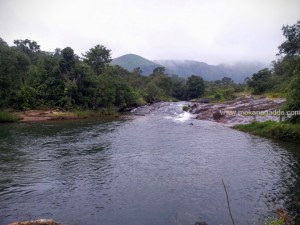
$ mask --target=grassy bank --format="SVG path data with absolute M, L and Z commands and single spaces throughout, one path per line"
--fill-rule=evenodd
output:
M 119 113 L 117 112 L 115 108 L 103 108 L 98 110 L 81 110 L 63 111 L 54 109 L 32 110 L 16 112 L 8 112 L 6 111 L 0 112 L 0 122 L 14 122 L 18 121 L 29 122 L 41 121 L 56 120 L 74 120 L 78 119 L 101 118 L 112 118 L 119 117 Z
M 20 118 L 16 115 L 14 113 L 6 112 L 0 112 L 0 123 L 9 122 L 14 122 L 20 120 Z
M 260 136 L 274 139 L 281 140 L 296 142 L 300 143 L 300 124 L 282 123 L 280 123 L 272 121 L 266 121 L 264 122 L 256 122 L 249 124 L 238 125 L 234 126 L 235 129 L 246 132 L 256 135 Z
M 103 108 L 105 109 L 97 110 L 81 110 L 62 112 L 64 111 L 53 112 L 50 116 L 52 120 L 59 120 L 78 119 L 97 118 L 102 117 L 109 117 L 113 116 L 114 117 L 119 115 L 119 114 L 115 109 L 111 108 Z

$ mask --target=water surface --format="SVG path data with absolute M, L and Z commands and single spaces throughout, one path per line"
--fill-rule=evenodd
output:
M 0 125 L 0 225 L 5 225 L 13 221 L 43 218 L 51 218 L 67 225 L 169 225 L 191 225 L 198 221 L 205 221 L 210 225 L 231 224 L 228 212 L 225 192 L 222 183 L 222 178 L 227 186 L 232 212 L 237 224 L 264 224 L 265 218 L 274 216 L 273 212 L 276 208 L 283 207 L 293 213 L 300 212 L 300 157 L 299 144 L 277 142 L 243 133 L 212 122 L 195 120 L 187 113 L 182 112 L 182 103 L 166 103 L 157 108 L 149 110 L 150 113 L 130 120 L 102 121 L 75 121 L 36 123 L 20 123 Z

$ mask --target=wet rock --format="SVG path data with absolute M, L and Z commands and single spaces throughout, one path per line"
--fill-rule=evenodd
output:
M 205 111 L 201 113 L 199 113 L 196 117 L 196 119 L 203 120 L 208 120 L 212 117 L 213 111 L 214 110 L 208 110 L 206 111 Z
M 191 110 L 191 113 L 195 114 L 199 114 L 200 113 L 208 110 L 212 108 L 210 107 L 197 107 L 199 108 L 195 108 L 194 110 Z
M 217 111 L 212 114 L 214 115 L 212 115 L 214 120 L 218 120 L 222 118 L 223 117 L 225 116 L 221 114 L 220 111 Z
M 274 99 L 276 100 L 265 98 L 266 97 L 255 98 L 252 96 L 248 96 L 242 97 L 229 101 L 222 103 L 211 103 L 207 104 L 199 103 L 194 103 L 191 108 L 189 112 L 196 115 L 196 119 L 205 120 L 215 121 L 221 123 L 231 126 L 238 124 L 243 124 L 250 123 L 254 120 L 261 122 L 269 120 L 279 121 L 279 117 L 275 115 L 267 115 L 271 112 L 278 111 L 284 103 L 286 101 L 283 99 Z M 262 115 L 252 116 L 250 112 L 257 113 L 262 113 Z M 229 112 L 225 115 L 220 111 Z
M 210 103 L 210 100 L 206 98 L 204 98 L 200 100 L 199 103 Z
M 203 222 L 196 222 L 195 225 L 207 225 L 207 223 Z

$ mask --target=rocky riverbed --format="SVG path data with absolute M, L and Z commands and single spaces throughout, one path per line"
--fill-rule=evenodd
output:
M 256 98 L 252 96 L 247 96 L 245 97 L 241 97 L 234 100 L 221 103 L 206 103 L 196 102 L 191 104 L 190 107 L 189 112 L 196 115 L 195 119 L 204 120 L 208 120 L 217 122 L 222 123 L 228 126 L 233 126 L 237 124 L 246 124 L 251 122 L 256 121 L 262 122 L 268 120 L 279 121 L 279 111 L 286 99 L 271 99 L 263 97 Z

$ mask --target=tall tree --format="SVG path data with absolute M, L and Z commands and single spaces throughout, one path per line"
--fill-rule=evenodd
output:
M 300 56 L 300 20 L 295 24 L 290 26 L 288 25 L 282 27 L 283 34 L 286 38 L 286 41 L 281 44 L 278 48 L 279 48 L 279 54 L 285 54 L 289 56 Z
M 293 70 L 289 70 L 292 75 L 287 91 L 287 101 L 285 106 L 285 110 L 290 111 L 294 110 L 295 111 L 299 111 L 300 109 L 300 52 L 300 19 L 296 24 L 289 26 L 290 25 L 283 26 L 282 31 L 283 29 L 283 34 L 286 38 L 286 41 L 282 43 L 279 47 L 279 54 L 284 55 L 285 62 L 292 62 L 288 64 Z M 295 115 L 290 118 L 292 122 L 300 122 L 300 115 Z
M 271 71 L 267 68 L 265 68 L 252 75 L 252 76 L 247 82 L 248 86 L 253 89 L 253 94 L 260 94 L 264 93 L 267 89 L 270 89 L 273 85 L 271 81 L 271 77 L 272 75 Z
M 93 48 L 92 48 L 84 54 L 82 54 L 84 58 L 83 59 L 87 64 L 91 66 L 98 75 L 102 73 L 104 69 L 111 60 L 111 50 L 102 45 L 97 45 Z
M 205 86 L 203 78 L 200 76 L 193 75 L 189 77 L 187 81 L 187 95 L 188 99 L 191 99 L 200 97 L 204 94 L 205 88 Z

